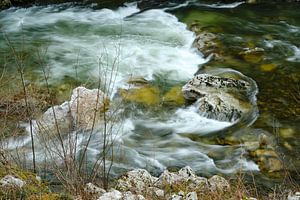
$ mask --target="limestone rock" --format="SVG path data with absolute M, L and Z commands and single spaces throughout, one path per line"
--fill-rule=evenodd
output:
M 195 172 L 188 166 L 184 167 L 185 168 L 180 169 L 178 173 L 168 172 L 170 171 L 166 170 L 161 174 L 157 183 L 158 187 L 160 187 L 162 188 L 167 185 L 170 186 L 174 185 L 175 184 L 182 184 L 186 185 L 186 189 L 189 191 L 192 191 L 204 189 L 208 184 L 207 179 L 203 177 L 200 177 L 196 176 Z
M 250 90 L 250 84 L 247 82 L 243 80 L 237 80 L 229 78 L 224 78 L 219 76 L 215 76 L 207 74 L 198 74 L 185 85 L 184 85 L 182 89 L 184 97 L 190 101 L 194 101 L 212 92 L 221 92 L 219 91 L 228 92 L 233 92 L 231 91 L 240 92 L 246 92 Z
M 222 191 L 226 190 L 230 188 L 230 185 L 228 181 L 224 178 L 220 176 L 216 175 L 215 175 L 208 179 L 208 180 L 210 187 L 211 190 L 217 190 Z
M 123 196 L 121 192 L 117 190 L 113 189 L 110 191 L 105 193 L 97 199 L 100 200 L 121 200 Z
M 99 197 L 100 196 L 104 194 L 105 193 L 107 192 L 103 189 L 99 187 L 98 187 L 95 185 L 91 183 L 87 183 L 85 189 L 84 188 L 85 192 L 86 192 L 91 195 Z
M 144 196 L 143 196 L 139 194 L 138 195 L 132 194 L 129 190 L 127 193 L 126 191 L 123 195 L 123 196 L 122 200 L 145 200 Z
M 22 188 L 26 183 L 26 182 L 22 180 L 11 175 L 7 175 L 0 180 L 0 185 L 6 187 L 11 187 Z
M 190 192 L 186 195 L 185 200 L 198 200 L 197 193 L 195 192 Z
M 77 128 L 87 129 L 91 129 L 93 125 L 93 124 L 97 125 L 98 124 L 102 121 L 102 116 L 101 114 L 107 110 L 109 105 L 109 100 L 105 94 L 100 90 L 96 89 L 92 89 L 92 90 L 82 87 L 78 87 L 73 90 L 70 102 L 70 106 L 71 114 L 74 123 Z M 94 124 L 94 119 L 95 119 L 95 123 Z
M 152 176 L 150 173 L 143 169 L 136 169 L 131 171 L 130 171 L 123 175 L 117 182 L 117 188 L 122 191 L 132 191 L 138 194 L 142 194 L 144 192 L 150 187 L 154 185 L 157 180 L 157 178 Z
M 43 134 L 43 137 L 47 137 L 47 136 L 51 137 L 55 135 L 67 133 L 71 130 L 72 125 L 72 121 L 68 102 L 64 102 L 63 104 L 55 106 L 50 108 L 38 119 L 37 120 L 33 127 L 38 132 Z
M 195 105 L 198 107 L 200 114 L 206 117 L 215 119 L 223 121 L 235 121 L 241 118 L 243 114 L 247 113 L 251 110 L 252 106 L 251 102 L 248 99 L 248 93 L 251 93 L 251 84 L 244 80 L 229 78 L 222 77 L 208 74 L 199 74 L 192 79 L 182 88 L 183 94 L 186 99 L 190 101 L 196 101 Z

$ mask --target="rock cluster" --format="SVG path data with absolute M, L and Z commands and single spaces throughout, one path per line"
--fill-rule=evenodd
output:
M 150 173 L 143 169 L 135 169 L 126 173 L 118 179 L 115 189 L 113 189 L 106 191 L 90 183 L 86 187 L 88 192 L 96 196 L 98 200 L 108 200 L 112 199 L 117 200 L 134 200 L 155 199 L 162 200 L 166 199 L 171 200 L 198 200 L 197 192 L 208 190 L 209 191 L 227 191 L 230 187 L 228 181 L 222 177 L 215 175 L 209 179 L 197 176 L 193 170 L 188 166 L 181 169 L 177 172 L 170 172 L 166 170 L 158 177 L 153 177 Z

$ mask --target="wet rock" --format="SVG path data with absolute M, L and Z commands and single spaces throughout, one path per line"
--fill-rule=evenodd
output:
M 250 154 L 258 164 L 261 170 L 269 173 L 282 171 L 283 170 L 283 166 L 282 162 L 279 157 L 277 153 L 273 150 L 269 149 L 259 149 L 253 152 L 250 152 Z
M 22 180 L 11 175 L 7 175 L 0 180 L 0 185 L 4 187 L 11 187 L 22 188 L 26 183 L 26 182 Z
M 99 197 L 105 193 L 107 192 L 103 189 L 91 183 L 87 183 L 85 189 L 84 187 L 85 192 L 89 194 L 90 195 L 94 196 Z
M 199 112 L 206 117 L 220 120 L 225 121 L 234 121 L 242 117 L 243 114 L 249 112 L 251 108 L 251 102 L 242 100 L 241 96 L 246 96 L 251 91 L 251 87 L 250 83 L 244 80 L 237 80 L 232 78 L 228 78 L 206 74 L 199 74 L 192 79 L 182 88 L 183 94 L 186 99 L 190 101 L 194 101 L 198 100 L 195 105 L 199 108 Z
M 147 106 L 154 106 L 159 104 L 160 102 L 160 92 L 158 88 L 153 86 L 144 86 L 146 87 L 133 88 L 127 89 L 129 90 L 121 89 L 120 88 L 119 93 L 124 100 L 141 104 Z
M 70 106 L 71 116 L 72 116 L 75 127 L 83 129 L 90 129 L 95 125 L 99 124 L 103 119 L 102 115 L 107 109 L 108 111 L 109 104 L 109 100 L 105 94 L 100 90 L 96 89 L 92 89 L 92 90 L 82 87 L 78 87 L 73 90 L 73 91 L 70 102 Z
M 185 200 L 198 200 L 197 193 L 195 192 L 190 192 L 186 195 Z
M 117 180 L 117 184 L 116 188 L 120 190 L 121 191 L 131 191 L 137 194 L 143 194 L 143 192 L 147 191 L 148 188 L 153 186 L 158 179 L 157 178 L 152 176 L 150 173 L 143 169 L 136 169 L 131 171 L 130 171 L 125 174 L 120 178 Z
M 215 34 L 209 32 L 203 31 L 198 34 L 193 44 L 194 47 L 196 48 L 206 57 L 213 53 L 216 53 L 219 47 L 218 48 L 217 37 Z
M 264 50 L 264 49 L 256 47 L 254 48 L 246 48 L 241 52 L 239 54 L 246 62 L 253 63 L 258 63 L 263 60 Z
M 64 134 L 69 133 L 72 127 L 72 119 L 70 111 L 69 103 L 68 102 L 64 102 L 63 104 L 49 108 L 36 122 L 33 126 L 36 131 L 38 131 L 45 140 L 46 138 L 44 137 L 51 137 L 60 134 Z
M 208 179 L 209 186 L 210 184 L 210 189 L 214 191 L 215 190 L 224 191 L 229 189 L 230 187 L 230 185 L 228 181 L 224 178 L 220 176 L 216 175 L 215 175 Z
M 271 64 L 262 64 L 260 67 L 261 71 L 266 72 L 270 72 L 276 69 L 277 65 L 275 64 L 269 63 Z
M 122 199 L 123 196 L 121 192 L 117 190 L 113 189 L 110 191 L 105 193 L 98 198 L 98 200 L 118 200 Z
M 149 84 L 148 79 L 147 81 L 144 77 L 140 77 L 138 76 L 136 77 L 130 77 L 126 82 L 131 85 L 137 86 L 141 86 Z

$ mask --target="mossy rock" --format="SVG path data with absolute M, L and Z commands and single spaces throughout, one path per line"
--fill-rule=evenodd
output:
M 19 168 L 14 166 L 6 166 L 0 165 L 0 179 L 7 175 L 11 175 L 22 180 L 23 181 L 27 183 L 21 188 L 5 186 L 1 186 L 0 191 L 0 199 L 26 199 L 30 196 L 35 195 L 41 195 L 48 194 L 49 192 L 47 185 L 36 178 L 36 174 L 33 173 Z
M 123 99 L 127 101 L 141 104 L 147 106 L 154 106 L 159 104 L 160 102 L 160 92 L 158 88 L 154 86 L 144 86 L 146 87 L 127 89 L 129 90 L 121 89 L 120 88 L 119 93 Z
M 277 67 L 277 65 L 273 63 L 268 63 L 270 64 L 264 64 L 260 65 L 260 70 L 264 72 L 270 72 L 276 69 Z
M 172 87 L 168 92 L 164 94 L 163 99 L 164 104 L 171 105 L 173 105 L 180 106 L 185 104 L 185 100 L 182 92 L 182 87 L 178 86 L 174 86 L 176 87 Z

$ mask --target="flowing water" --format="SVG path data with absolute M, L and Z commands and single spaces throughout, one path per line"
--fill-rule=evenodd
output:
M 67 4 L 41 7 L 21 8 L 13 8 L 0 12 L 0 28 L 18 51 L 22 51 L 27 56 L 25 77 L 27 81 L 43 85 L 43 72 L 37 51 L 46 52 L 43 57 L 49 70 L 49 81 L 51 85 L 64 85 L 71 80 L 80 84 L 97 82 L 100 58 L 103 66 L 110 66 L 116 59 L 118 67 L 112 98 L 115 96 L 117 89 L 127 87 L 126 81 L 132 76 L 141 76 L 150 81 L 152 85 L 159 88 L 161 96 L 174 86 L 183 86 L 199 70 L 226 68 L 237 70 L 256 81 L 259 92 L 257 102 L 259 111 L 249 121 L 234 123 L 208 119 L 198 114 L 193 106 L 170 106 L 158 105 L 147 107 L 131 104 L 126 109 L 125 119 L 119 130 L 117 143 L 121 149 L 118 153 L 113 172 L 117 175 L 125 170 L 133 168 L 145 168 L 157 174 L 167 167 L 180 167 L 189 165 L 200 174 L 207 175 L 219 173 L 229 175 L 242 170 L 260 174 L 259 167 L 241 144 L 229 144 L 226 139 L 234 137 L 236 141 L 242 140 L 257 143 L 259 134 L 263 133 L 274 143 L 274 147 L 284 154 L 287 162 L 292 159 L 295 166 L 300 166 L 298 154 L 299 140 L 299 100 L 300 92 L 299 83 L 300 73 L 299 69 L 300 55 L 300 13 L 296 11 L 300 4 L 280 5 L 276 4 L 248 5 L 239 2 L 231 4 L 208 4 L 198 1 L 188 1 L 183 4 L 162 5 L 158 8 L 140 10 L 134 2 L 114 10 L 78 6 L 74 7 Z M 218 35 L 222 51 L 226 59 L 222 61 L 210 61 L 191 46 L 196 36 L 188 28 L 196 23 L 202 29 Z M 259 61 L 245 61 L 236 55 L 246 47 L 260 47 L 265 49 L 264 59 Z M 0 41 L 1 63 L 6 63 L 8 73 L 17 74 L 17 70 L 9 56 L 12 52 L 3 36 Z M 7 143 L 7 149 L 22 148 L 30 159 L 30 136 L 21 136 L 17 138 L 10 138 Z M 99 153 L 99 133 L 94 136 L 87 158 L 93 161 Z M 43 148 L 37 144 L 38 162 L 44 162 Z M 79 145 L 87 137 L 82 133 L 79 138 Z

